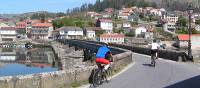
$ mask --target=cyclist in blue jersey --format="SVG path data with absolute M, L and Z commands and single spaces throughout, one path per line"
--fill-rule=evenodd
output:
M 107 44 L 105 44 L 99 48 L 97 53 L 96 56 L 96 63 L 98 63 L 105 64 L 105 65 L 104 69 L 107 70 L 110 65 L 110 62 L 113 62 L 113 59 L 112 54 L 110 50 L 111 49 L 109 49 Z

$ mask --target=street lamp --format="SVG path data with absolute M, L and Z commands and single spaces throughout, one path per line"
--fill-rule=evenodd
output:
M 189 31 L 188 29 L 189 33 L 188 31 L 189 38 L 188 43 L 188 58 L 189 60 L 193 60 L 192 52 L 191 45 L 191 33 L 192 35 L 191 30 L 191 17 L 193 13 L 193 10 L 191 5 L 190 4 L 187 10 L 189 15 Z

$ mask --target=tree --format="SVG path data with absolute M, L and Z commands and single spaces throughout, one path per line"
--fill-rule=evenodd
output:
M 177 25 L 181 27 L 186 27 L 187 25 L 187 20 L 182 16 L 181 16 L 178 18 Z
M 196 24 L 200 25 L 200 19 L 198 19 L 195 21 L 195 25 Z

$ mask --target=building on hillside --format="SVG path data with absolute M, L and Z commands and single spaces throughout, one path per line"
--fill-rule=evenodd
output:
M 96 23 L 96 27 L 100 27 L 101 29 L 106 31 L 108 33 L 112 33 L 113 31 L 113 24 L 112 20 L 108 19 L 98 19 Z
M 27 25 L 28 26 L 26 22 L 17 22 L 15 27 L 18 34 L 26 34 L 27 32 L 26 33 L 27 29 Z
M 122 27 L 125 28 L 130 28 L 131 27 L 131 23 L 129 22 L 123 22 Z
M 170 23 L 176 24 L 176 23 L 178 20 L 178 16 L 174 14 L 166 14 L 168 15 L 164 15 L 164 19 L 168 20 L 166 21 Z
M 50 23 L 36 23 L 32 24 L 31 34 L 31 38 L 34 39 L 49 39 L 49 37 L 52 37 L 53 25 Z
M 179 34 L 176 39 L 176 43 L 175 44 L 180 48 L 187 48 L 188 47 L 189 35 L 187 34 Z M 191 48 L 195 50 L 199 49 L 200 51 L 200 34 L 192 34 L 191 37 Z
M 128 16 L 128 21 L 135 22 L 141 21 L 140 20 L 140 18 L 138 14 L 136 13 L 134 13 Z
M 195 30 L 199 31 L 200 33 L 200 25 L 196 25 Z
M 89 18 L 99 19 L 102 15 L 96 12 L 87 12 L 87 16 L 91 17 Z
M 55 30 L 58 31 L 59 35 L 59 39 L 79 39 L 83 38 L 84 34 L 83 33 L 83 29 L 82 29 L 79 27 L 68 26 L 66 27 L 62 27 Z
M 147 32 L 147 29 L 145 27 L 141 26 L 139 28 L 138 26 L 135 30 L 135 37 L 144 37 L 146 32 Z
M 124 40 L 125 36 L 123 34 L 113 33 L 107 33 L 100 35 L 100 42 L 110 43 L 123 44 L 124 44 Z
M 112 8 L 107 8 L 106 7 L 105 12 L 111 13 L 115 10 Z
M 95 40 L 96 38 L 96 34 L 95 33 L 96 27 L 87 27 L 85 28 L 84 29 L 84 34 L 87 38 Z
M 112 17 L 112 13 L 101 13 L 103 19 L 104 18 L 111 18 Z
M 165 23 L 163 26 L 163 29 L 168 32 L 175 33 L 176 29 L 176 25 L 177 24 L 173 23 L 167 22 L 169 23 Z
M 0 41 L 7 41 L 5 42 L 11 41 L 15 41 L 16 39 L 16 35 L 17 35 L 15 27 L 1 27 L 0 30 Z

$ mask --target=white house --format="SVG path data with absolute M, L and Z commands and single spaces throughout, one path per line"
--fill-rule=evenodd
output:
M 91 39 L 95 39 L 96 38 L 95 29 L 97 28 L 93 27 L 87 27 L 86 30 L 86 37 Z
M 113 31 L 113 24 L 112 20 L 108 19 L 98 19 L 96 23 L 96 27 L 100 27 L 101 29 L 106 31 L 108 33 L 112 33 Z
M 55 30 L 58 31 L 59 35 L 59 38 L 62 39 L 79 39 L 83 37 L 83 29 L 79 28 L 81 27 L 75 27 L 70 26 L 66 27 L 62 27 L 58 29 Z
M 167 22 L 174 23 L 175 24 L 178 20 L 178 16 L 174 14 L 168 14 L 163 18 L 167 20 Z
M 15 41 L 16 39 L 16 35 L 17 35 L 15 27 L 1 27 L 0 30 L 0 41 Z
M 34 40 L 35 39 L 49 39 L 47 38 L 52 37 L 53 25 L 50 23 L 34 23 L 33 25 L 32 23 L 31 36 Z
M 130 22 L 123 22 L 122 27 L 125 28 L 130 28 L 131 26 Z
M 144 27 L 142 26 L 135 29 L 135 36 L 138 37 L 144 33 L 148 32 L 146 31 L 148 30 Z
M 123 44 L 124 42 L 124 38 L 126 37 L 122 34 L 114 33 L 107 33 L 100 35 L 100 42 L 110 43 Z
M 163 28 L 165 31 L 175 33 L 176 27 L 175 28 L 176 24 L 175 23 L 171 23 L 169 22 L 165 24 L 164 23 Z
M 195 30 L 200 31 L 200 25 L 197 25 L 195 28 Z
M 177 45 L 181 48 L 185 47 L 186 49 L 188 46 L 189 35 L 187 34 L 179 34 L 176 41 Z M 192 44 L 191 48 L 194 50 L 198 50 L 196 49 L 200 50 L 200 34 L 192 34 L 191 37 L 191 46 Z

